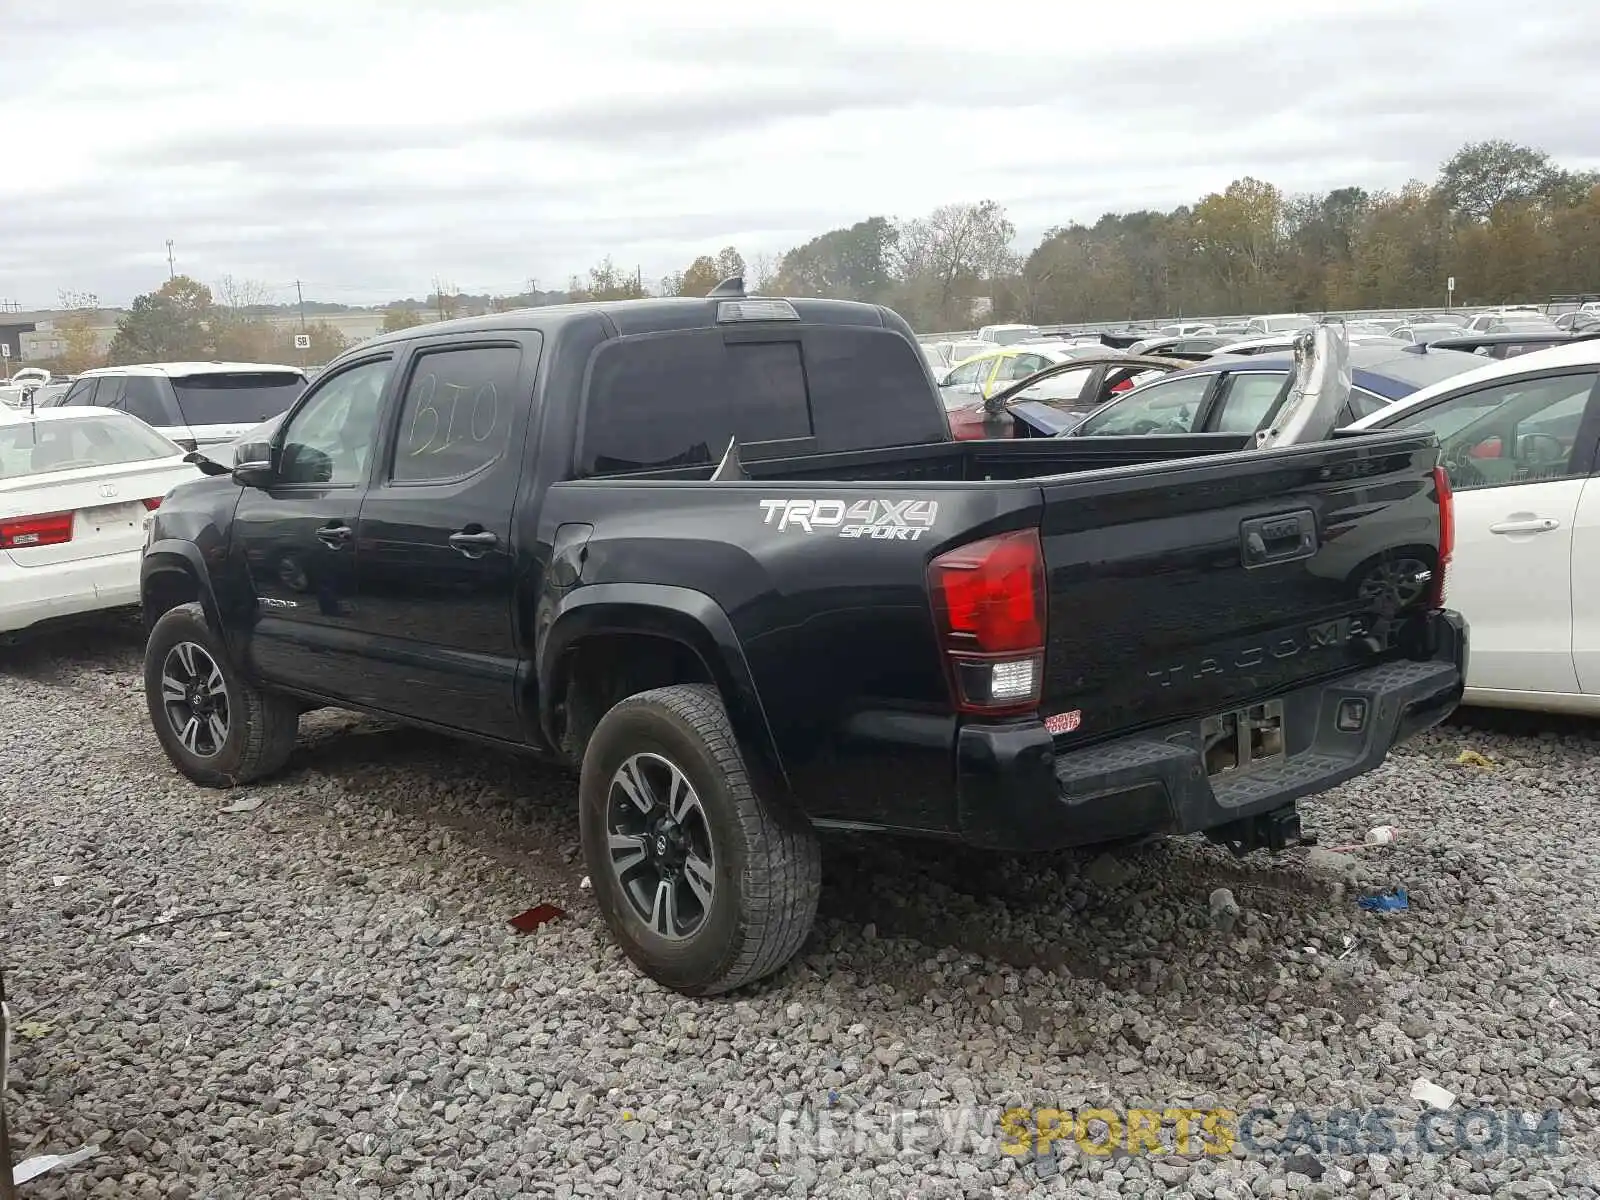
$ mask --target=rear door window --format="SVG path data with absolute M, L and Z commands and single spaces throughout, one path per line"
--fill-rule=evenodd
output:
M 93 406 L 96 387 L 100 380 L 96 377 L 77 381 L 71 387 L 62 401 L 62 406 Z
M 1266 420 L 1282 390 L 1286 377 L 1285 372 L 1256 372 L 1231 373 L 1217 415 L 1213 420 L 1216 432 L 1243 434 L 1256 432 Z
M 799 453 L 828 452 L 948 440 L 950 435 L 917 346 L 892 331 L 872 327 L 812 326 L 797 330 L 694 330 L 626 337 L 605 344 L 595 356 L 583 408 L 578 474 L 598 475 L 714 464 L 736 435 L 742 448 L 758 447 L 749 460 Z M 986 375 L 993 362 L 985 360 L 978 369 Z
M 163 381 L 153 376 L 130 376 L 125 379 L 118 407 L 123 411 L 152 426 L 159 427 L 172 426 L 175 422 L 176 416 L 172 411 L 163 387 Z
M 218 372 L 172 378 L 172 384 L 183 423 L 190 426 L 229 425 L 254 425 L 287 411 L 305 388 L 305 378 L 297 372 Z
M 418 356 L 403 401 L 391 478 L 398 483 L 440 482 L 465 478 L 496 462 L 508 449 L 522 351 L 514 346 L 476 346 L 424 352 Z

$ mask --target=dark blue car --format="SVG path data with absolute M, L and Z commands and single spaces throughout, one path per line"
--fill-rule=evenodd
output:
M 1178 371 L 1134 389 L 1106 404 L 1058 436 L 1188 434 L 1214 432 L 1250 434 L 1262 427 L 1274 410 L 1293 369 L 1293 356 L 1232 356 Z M 1420 347 L 1355 346 L 1348 350 L 1352 372 L 1352 395 L 1339 422 L 1341 426 L 1377 411 L 1423 387 L 1484 365 L 1483 358 L 1474 354 Z

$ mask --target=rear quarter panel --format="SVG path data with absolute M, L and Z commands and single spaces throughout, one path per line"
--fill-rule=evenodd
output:
M 726 613 L 739 639 L 788 780 L 812 816 L 868 822 L 919 812 L 916 828 L 950 828 L 954 820 L 950 783 L 954 722 L 925 581 L 927 562 L 947 548 L 994 532 L 1037 524 L 1039 489 L 1031 484 L 707 484 L 613 481 L 554 485 L 546 495 L 540 540 L 553 540 L 557 527 L 570 521 L 592 524 L 580 586 L 614 583 L 666 584 L 705 593 Z M 921 754 L 888 756 L 881 742 L 891 730 L 898 744 L 908 739 L 925 748 Z

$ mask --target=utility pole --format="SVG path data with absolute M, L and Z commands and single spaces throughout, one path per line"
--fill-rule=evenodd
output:
M 302 282 L 298 278 L 295 282 L 297 296 L 297 300 L 301 329 L 301 333 L 307 335 L 307 343 L 309 340 L 304 305 Z M 302 369 L 306 366 L 308 350 L 302 348 L 299 351 Z
M 169 266 L 169 280 L 175 279 L 175 267 L 173 251 L 173 239 L 167 239 L 165 243 L 167 250 L 167 254 Z

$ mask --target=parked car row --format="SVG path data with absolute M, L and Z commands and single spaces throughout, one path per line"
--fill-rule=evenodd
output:
M 249 363 L 165 363 L 88 370 L 74 380 L 39 384 L 29 404 L 0 409 L 0 637 L 43 624 L 138 604 L 138 561 L 149 517 L 172 487 L 202 475 L 199 451 L 227 459 L 229 441 L 289 409 L 307 384 L 298 368 Z

